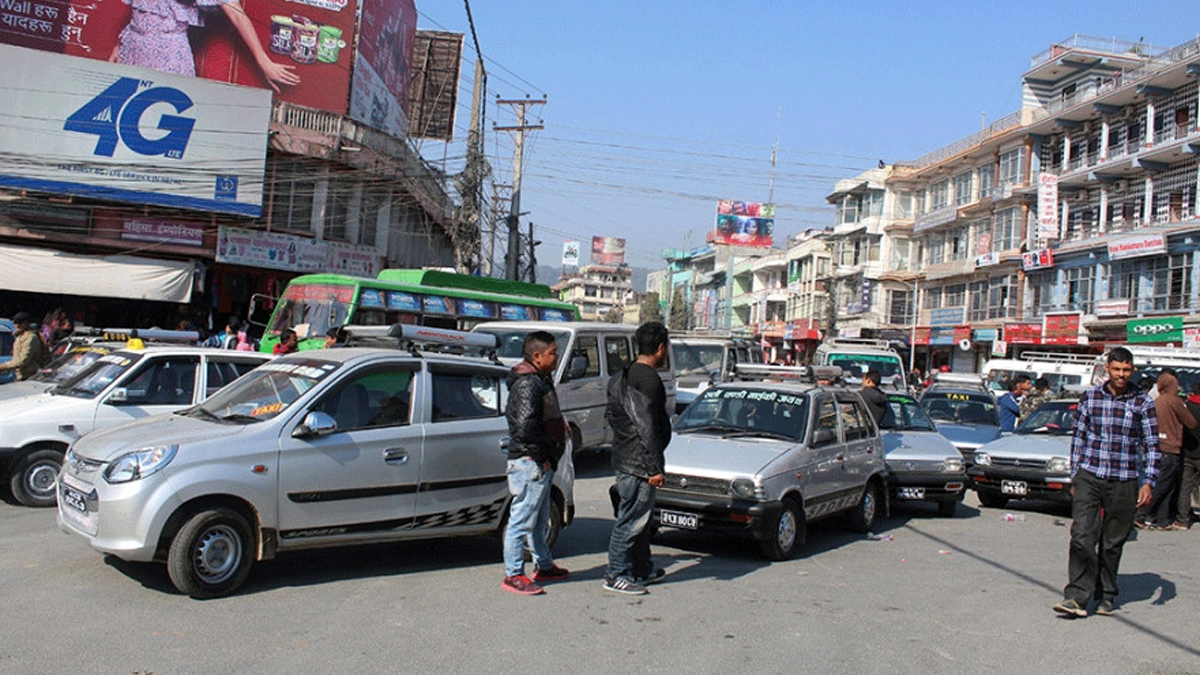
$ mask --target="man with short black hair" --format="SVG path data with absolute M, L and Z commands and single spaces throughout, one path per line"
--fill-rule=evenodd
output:
M 860 393 L 877 426 L 880 427 L 889 407 L 887 396 L 878 388 L 882 377 L 877 370 L 871 369 L 864 374 Z
M 1103 616 L 1112 616 L 1114 599 L 1118 593 L 1117 575 L 1124 544 L 1132 529 L 1136 508 L 1149 504 L 1159 472 L 1160 450 L 1156 407 L 1147 394 L 1129 380 L 1134 372 L 1133 355 L 1127 348 L 1117 347 L 1109 353 L 1106 363 L 1107 380 L 1087 391 L 1080 399 L 1071 441 L 1072 518 L 1068 568 L 1069 581 L 1064 590 L 1064 598 L 1053 606 L 1053 610 L 1068 617 L 1087 616 L 1087 606 L 1094 597 L 1098 602 L 1096 613 Z
M 1049 382 L 1043 377 L 1039 377 L 1034 382 L 1031 390 L 1019 404 L 1019 417 L 1022 422 L 1043 403 L 1053 398 L 1054 394 L 1050 389 Z
M 1030 387 L 1030 379 L 1027 375 L 1019 374 L 1011 381 L 1009 391 L 997 399 L 1000 427 L 1001 432 L 1014 432 L 1020 413 L 1020 400 L 1028 391 Z

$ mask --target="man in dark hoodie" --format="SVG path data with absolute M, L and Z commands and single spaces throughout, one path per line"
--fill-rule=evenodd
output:
M 616 520 L 611 533 L 604 589 L 630 595 L 646 594 L 646 585 L 661 580 L 666 572 L 653 566 L 650 554 L 650 536 L 649 521 L 653 511 L 656 489 L 664 484 L 664 450 L 672 437 L 665 388 L 656 370 L 666 364 L 669 345 L 667 328 L 659 322 L 649 322 L 640 326 L 635 333 L 638 355 L 636 361 L 612 377 L 608 384 L 606 418 L 615 434 L 610 458 L 615 472 L 618 497 Z
M 554 564 L 546 539 L 553 474 L 565 448 L 565 426 L 551 377 L 557 364 L 557 345 L 553 335 L 545 331 L 534 331 L 526 336 L 523 347 L 523 360 L 513 368 L 507 379 L 509 391 L 506 414 L 510 437 L 507 468 L 508 488 L 513 496 L 504 541 L 505 576 L 501 589 L 524 595 L 540 595 L 544 590 L 537 582 L 555 581 L 568 578 L 568 571 Z M 536 568 L 532 580 L 525 575 L 525 546 L 528 541 Z
M 1172 372 L 1163 372 L 1157 379 L 1158 396 L 1155 400 L 1159 429 L 1159 442 L 1162 454 L 1159 477 L 1154 489 L 1150 504 L 1140 509 L 1135 519 L 1135 526 L 1146 529 L 1176 529 L 1173 524 L 1175 520 L 1171 513 L 1176 504 L 1184 430 L 1197 428 L 1197 421 L 1178 394 L 1178 381 Z
M 1185 430 L 1183 445 L 1181 451 L 1181 470 L 1180 489 L 1177 502 L 1176 519 L 1169 529 L 1189 529 L 1192 517 L 1192 498 L 1200 484 L 1200 426 Z M 1200 380 L 1197 380 L 1186 400 L 1185 405 L 1194 418 L 1200 421 Z

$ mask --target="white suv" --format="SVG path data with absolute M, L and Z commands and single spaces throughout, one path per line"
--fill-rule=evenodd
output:
M 58 524 L 64 531 L 84 537 L 94 549 L 131 561 L 166 561 L 171 580 L 179 590 L 199 599 L 230 594 L 244 582 L 254 561 L 272 558 L 280 551 L 398 540 L 495 533 L 501 531 L 510 499 L 507 483 L 506 367 L 481 358 L 385 349 L 342 348 L 301 352 L 277 358 L 194 408 L 86 436 L 69 450 L 59 488 Z M 573 469 L 568 451 L 556 472 L 549 536 L 551 543 L 573 516 Z

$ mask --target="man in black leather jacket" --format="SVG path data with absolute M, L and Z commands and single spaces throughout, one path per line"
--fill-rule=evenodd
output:
M 645 585 L 661 580 L 666 572 L 653 566 L 650 554 L 650 531 L 647 526 L 653 511 L 656 489 L 663 485 L 664 451 L 672 437 L 665 388 L 657 372 L 667 361 L 669 342 L 667 329 L 659 322 L 649 322 L 639 327 L 635 334 L 638 352 L 636 361 L 612 377 L 608 383 L 606 419 L 613 429 L 612 465 L 616 474 L 616 488 L 619 498 L 615 522 L 611 535 L 604 589 L 633 596 L 646 593 Z
M 555 581 L 567 578 L 568 572 L 554 563 L 546 539 L 553 474 L 565 449 L 565 426 L 551 377 L 557 364 L 557 345 L 553 335 L 544 331 L 534 331 L 526 336 L 523 350 L 524 358 L 507 376 L 509 391 L 506 413 L 510 437 L 508 449 L 507 475 L 509 491 L 513 495 L 504 541 L 505 576 L 501 589 L 524 595 L 542 594 L 544 590 L 537 582 Z M 526 577 L 524 557 L 526 541 L 531 549 L 535 570 L 532 580 Z

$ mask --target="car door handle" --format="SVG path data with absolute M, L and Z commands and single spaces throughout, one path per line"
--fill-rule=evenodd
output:
M 501 452 L 507 453 L 510 446 L 510 437 L 504 437 L 499 440 L 499 448 Z
M 383 451 L 383 457 L 386 463 L 393 464 L 403 464 L 407 462 L 409 457 L 408 451 L 404 448 L 388 448 Z

